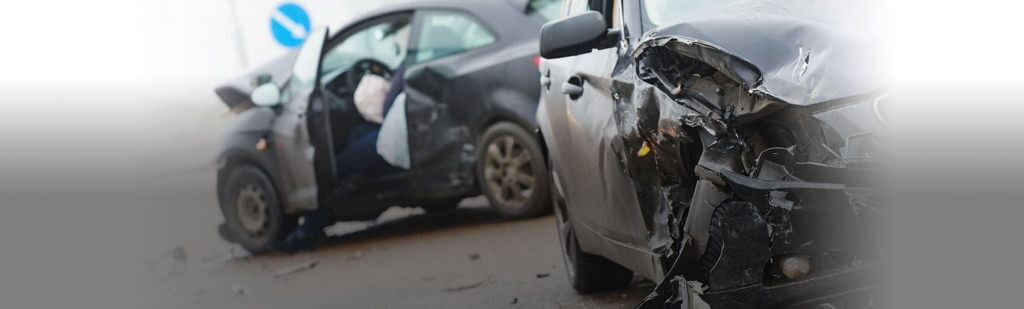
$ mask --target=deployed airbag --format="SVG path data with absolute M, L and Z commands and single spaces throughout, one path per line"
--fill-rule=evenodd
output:
M 404 92 L 396 97 L 392 105 L 383 120 L 376 145 L 378 154 L 386 161 L 393 166 L 409 169 L 411 165 L 410 161 L 405 106 L 406 96 Z

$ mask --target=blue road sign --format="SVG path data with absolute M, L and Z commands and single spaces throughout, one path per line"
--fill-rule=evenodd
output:
M 278 43 L 286 47 L 291 48 L 300 46 L 308 35 L 311 29 L 310 18 L 304 9 L 300 6 L 294 3 L 286 3 L 279 6 L 271 15 L 271 30 L 274 37 Z

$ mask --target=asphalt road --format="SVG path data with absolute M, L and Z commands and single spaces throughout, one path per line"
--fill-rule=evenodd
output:
M 515 222 L 501 220 L 490 213 L 481 198 L 469 199 L 458 209 L 440 213 L 425 214 L 420 209 L 394 208 L 385 213 L 383 222 L 372 224 L 340 224 L 330 229 L 336 234 L 312 251 L 292 255 L 279 254 L 251 257 L 225 244 L 222 252 L 195 259 L 187 255 L 183 263 L 172 264 L 182 259 L 173 252 L 154 261 L 153 271 L 161 291 L 160 295 L 150 300 L 153 307 L 182 308 L 407 308 L 492 308 L 496 307 L 549 308 L 629 308 L 642 298 L 654 285 L 637 277 L 629 290 L 590 295 L 577 295 L 568 284 L 554 232 L 554 218 L 550 216 Z M 212 228 L 207 237 L 216 238 Z
M 426 214 L 419 208 L 392 208 L 377 222 L 343 223 L 330 228 L 331 238 L 312 252 L 249 257 L 237 247 L 220 240 L 215 229 L 223 219 L 216 203 L 213 161 L 218 131 L 234 117 L 218 104 L 178 104 L 191 98 L 179 98 L 176 90 L 166 92 L 111 93 L 108 101 L 123 102 L 129 112 L 104 114 L 104 126 L 91 125 L 87 104 L 82 104 L 82 112 L 62 114 L 62 126 L 79 130 L 47 130 L 0 154 L 0 212 L 0 297 L 7 306 L 21 308 L 462 308 L 520 307 L 525 308 L 629 308 L 645 296 L 654 284 L 638 279 L 629 290 L 584 296 L 576 295 L 567 281 L 555 234 L 554 217 L 548 216 L 522 221 L 504 221 L 490 214 L 482 197 L 464 201 L 460 208 L 446 212 Z M 128 107 L 136 102 L 149 102 L 145 113 Z M 311 265 L 306 269 L 283 275 L 282 268 Z M 195 101 L 207 100 L 212 94 L 203 87 Z M 151 103 L 154 96 L 169 101 L 163 104 Z
M 340 223 L 328 229 L 330 238 L 311 252 L 249 256 L 239 247 L 220 240 L 215 229 L 222 220 L 215 198 L 215 176 L 211 162 L 215 139 L 194 133 L 198 130 L 215 131 L 233 116 L 216 113 L 177 112 L 173 110 L 160 114 L 176 129 L 164 131 L 167 150 L 147 158 L 145 165 L 159 168 L 147 169 L 144 176 L 135 175 L 132 192 L 137 198 L 116 203 L 135 210 L 139 217 L 121 219 L 117 222 L 137 222 L 141 237 L 132 240 L 133 256 L 143 256 L 130 267 L 142 269 L 144 274 L 134 305 L 150 308 L 469 308 L 517 307 L 526 308 L 630 308 L 653 288 L 654 284 L 636 277 L 630 290 L 578 296 L 568 283 L 555 231 L 554 216 L 547 216 L 519 221 L 507 221 L 493 215 L 482 196 L 465 200 L 457 210 L 427 214 L 422 209 L 394 207 L 373 222 Z M 312 266 L 287 274 L 284 269 Z

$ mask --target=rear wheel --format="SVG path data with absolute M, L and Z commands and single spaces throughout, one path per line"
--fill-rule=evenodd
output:
M 478 154 L 477 178 L 483 192 L 494 209 L 506 218 L 516 219 L 534 217 L 544 213 L 550 209 L 549 198 L 549 186 L 547 178 L 547 170 L 540 147 L 534 136 L 519 126 L 508 122 L 501 122 L 490 127 L 483 135 Z
M 589 293 L 621 289 L 627 287 L 631 282 L 633 275 L 632 271 L 603 257 L 587 253 L 580 249 L 576 235 L 568 216 L 564 201 L 560 199 L 558 191 L 551 187 L 552 202 L 556 218 L 556 225 L 569 281 L 573 288 L 579 293 Z M 552 176 L 550 183 L 555 184 Z
M 243 165 L 234 168 L 229 172 L 222 188 L 220 206 L 225 218 L 225 223 L 219 232 L 251 253 L 262 253 L 270 250 L 270 246 L 280 241 L 297 226 L 297 217 L 285 215 L 276 191 L 270 179 L 260 169 L 247 165 Z

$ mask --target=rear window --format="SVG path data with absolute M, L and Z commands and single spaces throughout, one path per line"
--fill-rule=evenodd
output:
M 563 0 L 530 0 L 527 9 L 527 14 L 536 14 L 541 16 L 548 21 L 558 18 L 560 14 L 561 6 Z

